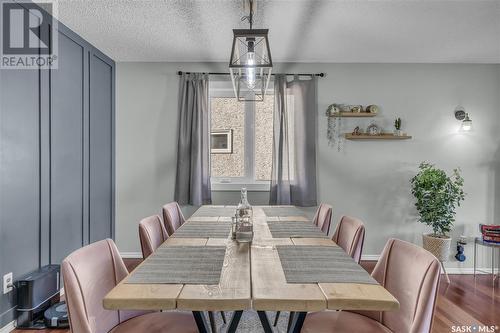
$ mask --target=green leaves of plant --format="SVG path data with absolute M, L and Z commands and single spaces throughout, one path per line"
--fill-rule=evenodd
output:
M 463 190 L 464 181 L 460 174 L 460 169 L 454 169 L 452 175 L 448 176 L 443 170 L 437 168 L 433 165 L 423 161 L 420 165 L 418 174 L 411 179 L 412 193 L 416 199 L 415 205 L 420 215 L 419 221 L 432 227 L 434 234 L 444 236 L 450 231 L 455 220 L 456 208 L 465 197 Z

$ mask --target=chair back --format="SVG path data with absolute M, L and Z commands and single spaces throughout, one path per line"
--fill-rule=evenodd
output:
M 358 263 L 359 263 L 361 257 L 363 246 L 365 234 L 365 229 L 364 225 L 362 221 L 356 218 L 348 216 L 343 216 L 337 226 L 333 236 L 332 240 L 338 245 L 350 256 Z
M 390 239 L 387 243 L 377 264 L 372 272 L 372 276 L 394 296 L 400 302 L 400 309 L 395 311 L 379 312 L 359 312 L 380 322 L 394 332 L 422 333 L 431 331 L 432 320 L 436 302 L 440 273 L 440 263 L 431 253 L 416 245 L 396 239 Z
M 63 260 L 61 268 L 64 282 L 65 298 L 67 305 L 71 331 L 81 333 L 106 333 L 120 323 L 145 312 L 129 311 L 114 311 L 104 309 L 102 304 L 104 296 L 123 279 L 127 276 L 128 272 L 114 242 L 110 238 L 89 245 L 75 251 Z
M 163 219 L 167 233 L 170 237 L 185 221 L 185 220 L 181 210 L 177 202 L 172 202 L 167 204 L 162 207 Z
M 139 226 L 139 235 L 143 257 L 145 259 L 153 253 L 163 242 L 167 240 L 168 236 L 167 232 L 160 217 L 158 215 L 154 215 L 145 218 L 140 221 Z
M 314 224 L 320 228 L 323 232 L 327 234 L 329 233 L 332 215 L 332 206 L 327 204 L 321 203 L 317 210 L 315 215 L 313 219 L 313 224 Z

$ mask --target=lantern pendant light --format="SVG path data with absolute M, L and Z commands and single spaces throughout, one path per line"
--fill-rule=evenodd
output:
M 268 37 L 268 29 L 253 29 L 254 0 L 247 0 L 249 7 L 249 15 L 242 18 L 242 20 L 248 20 L 250 29 L 233 29 L 233 41 L 229 66 L 232 83 L 236 98 L 240 101 L 263 101 L 269 84 L 272 68 L 272 61 Z

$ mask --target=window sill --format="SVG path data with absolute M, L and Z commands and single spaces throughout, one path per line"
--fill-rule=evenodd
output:
M 247 191 L 254 192 L 260 192 L 258 191 L 268 192 L 270 188 L 270 182 L 256 183 L 233 183 L 211 182 L 211 190 L 216 192 L 219 191 L 235 191 L 239 192 L 244 187 L 246 187 Z

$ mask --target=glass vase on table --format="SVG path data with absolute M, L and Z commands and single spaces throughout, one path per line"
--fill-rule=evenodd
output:
M 240 202 L 237 207 L 236 211 L 236 215 L 238 218 L 238 222 L 236 226 L 236 241 L 240 243 L 247 243 L 252 241 L 253 237 L 253 210 L 251 206 L 248 201 L 246 188 L 242 188 L 241 193 L 241 198 Z

